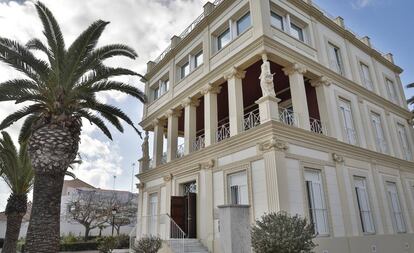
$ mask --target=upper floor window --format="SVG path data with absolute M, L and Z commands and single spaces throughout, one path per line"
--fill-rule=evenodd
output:
M 301 41 L 304 41 L 304 33 L 302 28 L 297 25 L 293 23 L 289 24 L 291 25 L 291 30 L 290 28 L 291 34 L 292 36 Z
M 398 193 L 397 186 L 395 182 L 387 182 L 387 190 L 390 208 L 394 227 L 397 233 L 405 233 L 406 231 L 406 227 L 399 198 Z
M 340 48 L 336 46 L 331 43 L 329 43 L 328 47 L 329 53 L 328 57 L 329 55 L 330 66 L 333 70 L 342 75 L 344 74 L 343 63 Z
M 230 29 L 228 27 L 226 30 L 217 37 L 217 42 L 218 50 L 220 50 L 228 44 L 230 43 L 231 39 Z
M 201 51 L 195 55 L 194 58 L 194 64 L 195 68 L 196 68 L 203 64 L 203 51 Z
M 325 202 L 325 198 L 322 183 L 322 176 L 320 171 L 316 170 L 312 170 L 308 169 L 310 170 L 305 170 L 305 174 L 304 172 L 306 187 L 308 200 L 310 220 L 314 227 L 315 234 L 320 235 L 325 235 L 329 234 L 328 219 L 328 213 L 327 208 Z
M 407 134 L 405 126 L 399 123 L 398 122 L 397 127 L 398 135 L 402 151 L 404 159 L 408 160 L 412 160 L 412 154 L 408 140 Z
M 272 11 L 271 14 L 271 25 L 281 30 L 284 30 L 284 21 L 282 16 Z
M 373 88 L 373 83 L 371 77 L 370 71 L 368 66 L 365 64 L 361 62 L 360 64 L 360 68 L 362 81 L 365 87 L 370 90 L 373 91 L 374 87 Z
M 162 96 L 163 95 L 168 92 L 169 88 L 169 80 L 167 79 L 163 80 L 160 80 L 158 86 L 156 86 L 153 90 L 153 100 L 155 100 Z
M 374 132 L 376 140 L 376 144 L 378 151 L 383 153 L 387 153 L 387 143 L 385 139 L 384 133 L 381 121 L 381 118 L 379 114 L 371 112 L 371 119 L 372 125 Z
M 236 173 L 228 175 L 228 192 L 229 200 L 230 204 L 234 204 L 239 205 L 248 204 L 248 193 L 247 178 L 247 174 L 244 170 L 243 172 Z
M 397 92 L 396 91 L 395 87 L 394 82 L 387 78 L 386 79 L 386 86 L 388 94 L 390 100 L 395 103 L 398 104 Z
M 354 177 L 354 182 L 357 200 L 360 217 L 361 222 L 362 230 L 365 233 L 375 233 L 374 223 L 373 222 L 373 218 L 368 195 L 367 187 L 366 178 L 360 177 Z
M 181 67 L 180 71 L 180 75 L 181 79 L 185 78 L 190 72 L 190 66 L 189 62 L 184 63 Z
M 237 35 L 239 35 L 246 31 L 251 25 L 251 19 L 250 12 L 249 12 L 246 14 L 237 21 Z
M 350 144 L 355 145 L 357 144 L 357 136 L 354 124 L 352 113 L 351 105 L 349 101 L 346 101 L 340 98 L 339 103 L 339 108 L 341 119 L 342 117 L 343 126 L 345 134 L 345 141 Z

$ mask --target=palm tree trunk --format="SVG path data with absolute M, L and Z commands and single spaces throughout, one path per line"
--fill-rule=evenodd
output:
M 30 253 L 34 252 L 51 253 L 59 252 L 60 232 L 60 215 L 61 195 L 64 178 L 64 174 L 53 176 L 47 175 L 35 175 L 33 195 L 33 202 L 31 216 L 27 234 L 26 247 L 26 251 L 24 252 Z
M 10 214 L 8 215 L 7 216 L 7 226 L 5 239 L 4 244 L 2 251 L 2 253 L 15 253 L 18 239 L 20 231 L 21 224 L 23 216 L 19 214 Z
M 23 194 L 17 195 L 11 194 L 8 200 L 5 213 L 7 217 L 7 224 L 5 240 L 2 251 L 4 253 L 15 253 L 18 239 L 20 232 L 21 225 L 22 219 L 26 212 L 27 208 L 27 195 Z
M 68 124 L 71 127 L 51 124 L 44 126 L 34 131 L 30 138 L 28 151 L 30 156 L 35 176 L 34 180 L 33 201 L 31 217 L 28 229 L 26 243 L 26 253 L 54 253 L 59 252 L 60 226 L 60 215 L 61 195 L 64 179 L 65 172 L 70 164 L 76 157 L 78 147 L 80 132 L 80 125 Z

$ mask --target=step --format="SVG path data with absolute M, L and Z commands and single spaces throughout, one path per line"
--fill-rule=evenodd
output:
M 184 252 L 187 253 L 209 253 L 206 247 L 204 247 L 203 243 L 202 245 L 198 239 L 184 239 Z M 182 245 L 183 241 L 180 239 L 172 239 L 168 241 L 168 242 L 170 249 L 175 253 L 179 253 L 182 249 Z

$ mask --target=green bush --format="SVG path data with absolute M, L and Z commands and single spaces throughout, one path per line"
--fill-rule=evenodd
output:
M 256 225 L 252 229 L 252 246 L 255 252 L 260 253 L 295 253 L 299 252 L 304 253 L 310 253 L 317 246 L 312 241 L 315 237 L 313 226 L 304 218 L 299 217 L 298 215 L 290 216 L 285 212 L 280 212 L 278 213 L 272 213 L 262 216 L 261 219 L 256 221 Z
M 117 245 L 117 241 L 115 237 L 114 237 L 108 236 L 110 237 L 103 237 L 99 239 L 98 238 L 99 246 L 98 244 L 98 249 L 100 253 L 110 253 L 115 249 Z
M 66 243 L 61 243 L 60 246 L 60 251 L 76 251 L 93 250 L 97 250 L 98 246 L 98 242 L 94 241 L 86 241 L 88 242 L 78 241 L 80 242 Z
M 133 247 L 134 252 L 137 253 L 156 253 L 158 252 L 162 245 L 162 241 L 159 237 L 153 236 L 149 236 L 151 237 L 144 237 L 137 241 Z
M 116 248 L 119 249 L 128 249 L 129 247 L 129 241 L 130 239 L 128 235 L 122 234 L 116 237 Z
M 70 231 L 68 235 L 62 235 L 61 238 L 61 243 L 73 243 L 78 241 L 78 237 L 77 237 L 71 232 Z

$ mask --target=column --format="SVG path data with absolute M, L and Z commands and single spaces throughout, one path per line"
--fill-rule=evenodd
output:
M 154 132 L 154 136 L 153 141 L 154 139 L 153 150 L 153 166 L 154 168 L 161 164 L 163 149 L 164 126 L 165 123 L 166 122 L 162 119 L 157 119 L 153 121 Z
M 175 159 L 176 158 L 177 150 L 178 130 L 178 119 L 180 116 L 180 112 L 177 110 L 171 109 L 167 111 L 166 116 L 168 119 L 167 143 L 167 162 L 169 162 Z
M 228 85 L 228 92 L 229 114 L 230 132 L 230 136 L 234 136 L 243 131 L 243 116 L 244 112 L 243 97 L 242 84 L 242 80 L 245 76 L 246 71 L 241 71 L 234 67 L 230 71 L 225 74 L 224 77 L 227 81 Z
M 284 73 L 289 76 L 290 87 L 292 103 L 293 109 L 296 117 L 298 117 L 298 122 L 296 122 L 299 127 L 306 130 L 310 130 L 310 124 L 306 93 L 305 87 L 304 78 L 303 74 L 307 71 L 306 68 L 296 63 L 295 63 L 290 66 L 283 69 Z
M 336 106 L 331 104 L 330 89 L 331 82 L 327 77 L 322 76 L 315 79 L 311 80 L 311 85 L 315 88 L 317 97 L 318 107 L 321 122 L 323 130 L 323 134 L 337 139 L 337 129 L 340 129 L 339 126 L 335 126 L 334 122 L 333 111 Z
M 220 91 L 222 87 L 214 87 L 209 84 L 203 88 L 201 92 L 204 96 L 204 122 L 205 144 L 206 147 L 211 145 L 215 143 L 216 139 L 216 133 L 218 126 L 218 120 L 217 95 Z
M 198 229 L 198 233 L 199 237 L 204 245 L 208 248 L 209 252 L 213 252 L 214 230 L 214 218 L 213 212 L 214 208 L 213 203 L 213 175 L 212 171 L 215 165 L 215 160 L 209 160 L 211 161 L 204 162 L 200 164 L 199 185 L 199 195 L 200 203 L 202 203 L 203 208 L 200 208 L 200 217 L 203 217 L 200 220 L 200 225 Z
M 187 155 L 192 152 L 193 144 L 196 138 L 196 108 L 199 104 L 198 100 L 193 99 L 189 97 L 183 101 L 182 105 L 184 108 L 185 115 L 184 128 L 184 155 Z

